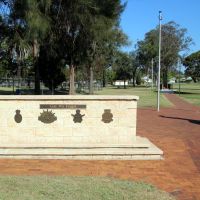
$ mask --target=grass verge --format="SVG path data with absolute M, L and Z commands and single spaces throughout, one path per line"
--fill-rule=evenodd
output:
M 22 177 L 0 176 L 0 199 L 5 200 L 43 200 L 81 200 L 134 200 L 176 200 L 165 192 L 159 190 L 153 186 L 142 182 L 136 182 L 116 180 L 108 178 L 86 177 L 48 177 L 44 176 L 40 177 L 35 176 L 33 177 Z
M 138 87 L 132 88 L 134 87 L 129 87 L 126 89 L 119 88 L 113 87 L 107 87 L 100 91 L 96 92 L 96 94 L 103 95 L 132 95 L 139 96 L 138 107 L 156 107 L 157 105 L 157 94 L 153 89 L 153 92 L 151 88 L 143 87 Z M 168 107 L 172 106 L 171 102 L 167 100 L 163 94 L 161 94 L 160 99 L 160 106 L 163 107 Z
M 200 106 L 200 83 L 181 83 L 180 86 L 180 97 L 192 104 Z M 175 93 L 179 94 L 179 85 L 177 84 L 175 84 L 173 88 L 178 91 Z

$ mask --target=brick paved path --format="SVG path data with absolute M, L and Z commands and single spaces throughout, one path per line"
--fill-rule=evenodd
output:
M 165 95 L 175 106 L 169 109 L 162 109 L 159 113 L 152 109 L 138 109 L 138 125 L 137 134 L 143 136 L 147 137 L 154 143 L 163 150 L 165 159 L 162 161 L 89 161 L 55 160 L 10 160 L 0 159 L 0 174 L 5 175 L 54 175 L 87 176 L 109 176 L 122 179 L 137 180 L 143 180 L 153 184 L 162 189 L 171 193 L 181 200 L 200 200 L 200 107 L 195 107 L 183 101 L 177 96 L 172 94 Z

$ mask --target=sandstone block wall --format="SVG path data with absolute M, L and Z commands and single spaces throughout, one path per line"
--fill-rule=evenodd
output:
M 137 103 L 138 97 L 132 96 L 97 96 L 92 96 L 0 96 L 0 147 L 66 147 L 70 146 L 72 147 L 93 146 L 97 145 L 101 146 L 120 145 L 130 145 L 135 143 L 136 137 L 136 119 Z M 41 108 L 41 105 L 50 105 L 51 108 L 45 109 Z M 104 110 L 110 110 L 111 115 L 109 114 L 103 115 L 106 111 Z M 83 108 L 76 109 L 76 105 L 82 105 Z M 39 120 L 40 118 L 49 122 L 45 123 Z M 44 113 L 46 113 L 49 119 L 45 119 Z M 51 123 L 47 120 L 56 120 Z M 108 121 L 104 122 L 106 117 Z

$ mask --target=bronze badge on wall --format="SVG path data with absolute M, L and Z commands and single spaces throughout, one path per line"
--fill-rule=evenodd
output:
M 72 114 L 73 119 L 74 123 L 81 123 L 82 121 L 82 117 L 86 115 L 85 114 L 83 115 L 80 114 L 80 110 L 76 110 L 76 114 L 74 115 Z
M 51 112 L 53 111 L 48 111 L 48 108 L 47 111 L 43 110 L 43 113 L 40 113 L 40 117 L 39 115 L 38 120 L 44 123 L 48 124 L 52 123 L 57 120 L 57 116 L 56 118 L 55 113 Z
M 16 123 L 21 123 L 22 119 L 22 115 L 20 114 L 20 110 L 16 110 L 16 115 L 15 113 L 14 119 Z
M 112 114 L 110 109 L 105 109 L 103 114 L 102 115 L 102 121 L 105 123 L 109 123 L 113 121 L 113 114 Z

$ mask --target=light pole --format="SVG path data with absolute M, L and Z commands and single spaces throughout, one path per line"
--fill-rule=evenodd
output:
M 152 89 L 153 91 L 154 82 L 153 75 L 153 71 L 154 61 L 152 57 Z
M 181 90 L 180 85 L 180 80 L 181 66 L 181 59 L 179 57 L 178 61 L 179 73 L 179 97 L 180 95 L 180 88 Z
M 162 26 L 161 25 L 162 15 L 162 11 L 159 11 L 159 53 L 158 68 L 158 73 L 157 88 L 157 109 L 158 113 L 160 109 L 160 76 L 161 60 L 161 30 Z

